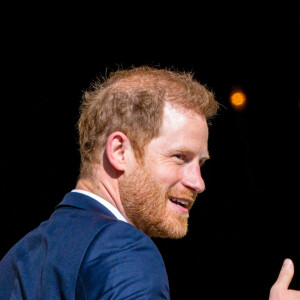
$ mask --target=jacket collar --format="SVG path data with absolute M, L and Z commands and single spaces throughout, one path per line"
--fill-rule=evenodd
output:
M 56 209 L 63 206 L 69 206 L 85 210 L 90 210 L 97 211 L 113 217 L 116 218 L 114 214 L 108 209 L 103 205 L 96 200 L 86 195 L 80 193 L 74 192 L 70 192 L 65 195 L 63 199 L 56 207 Z

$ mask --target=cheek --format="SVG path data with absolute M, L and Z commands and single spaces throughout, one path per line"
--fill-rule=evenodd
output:
M 174 185 L 180 181 L 182 177 L 182 170 L 178 169 L 178 168 L 163 166 L 158 166 L 154 167 L 154 165 L 150 170 L 151 174 L 159 183 L 167 188 Z

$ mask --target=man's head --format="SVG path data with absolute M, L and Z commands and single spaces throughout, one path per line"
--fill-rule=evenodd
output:
M 86 93 L 82 104 L 79 124 L 81 159 L 81 178 L 93 178 L 95 171 L 103 155 L 110 156 L 107 146 L 113 138 L 118 137 L 120 141 L 128 141 L 134 158 L 125 172 L 119 173 L 118 183 L 120 199 L 126 216 L 132 224 L 151 236 L 156 236 L 177 238 L 186 235 L 188 212 L 197 195 L 205 189 L 199 166 L 208 156 L 207 143 L 208 135 L 207 120 L 216 113 L 218 106 L 212 93 L 193 79 L 191 74 L 143 67 L 113 73 L 105 82 L 95 84 L 91 90 Z M 114 162 L 108 159 L 114 167 Z
M 196 198 L 197 194 L 204 191 L 205 185 L 201 175 L 200 167 L 209 156 L 207 147 L 208 137 L 208 130 L 205 117 L 189 110 L 178 108 L 166 103 L 163 122 L 159 137 L 152 139 L 145 149 L 145 155 L 143 164 L 135 163 L 135 168 L 126 175 L 120 178 L 120 196 L 123 202 L 124 209 L 129 219 L 134 221 L 134 225 L 150 236 L 154 236 L 174 238 L 183 237 L 187 232 L 189 212 Z

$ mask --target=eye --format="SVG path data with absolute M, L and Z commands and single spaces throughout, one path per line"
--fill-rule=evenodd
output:
M 178 159 L 183 161 L 186 160 L 186 156 L 182 154 L 175 154 L 174 157 Z

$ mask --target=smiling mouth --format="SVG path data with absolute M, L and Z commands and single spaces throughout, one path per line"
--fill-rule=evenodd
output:
M 192 200 L 181 198 L 180 198 L 169 196 L 168 199 L 173 203 L 186 209 L 189 209 L 191 201 Z

